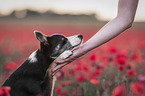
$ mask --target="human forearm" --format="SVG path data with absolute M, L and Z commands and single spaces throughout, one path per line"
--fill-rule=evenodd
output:
M 84 52 L 85 51 L 87 52 L 107 42 L 115 37 L 125 30 L 131 26 L 131 22 L 126 22 L 126 21 L 125 19 L 120 17 L 117 17 L 115 18 L 111 21 L 109 22 L 104 26 L 91 38 L 85 43 L 81 46 Z
M 84 50 L 82 51 L 84 52 L 80 52 L 83 54 L 90 51 L 91 50 L 107 42 L 115 37 L 128 28 L 130 28 L 131 27 L 134 20 L 135 15 L 138 2 L 138 0 L 121 0 L 119 1 L 118 12 L 117 17 L 112 20 L 109 22 L 104 26 L 91 38 L 85 43 L 82 45 L 80 49 Z
M 61 61 L 57 61 L 58 66 L 56 66 L 53 70 L 54 74 L 64 66 L 81 56 L 85 54 L 91 50 L 107 42 L 115 37 L 128 28 L 131 27 L 132 23 L 133 23 L 136 11 L 137 6 L 138 4 L 138 0 L 119 0 L 118 12 L 117 17 L 112 20 L 109 22 L 104 26 L 91 38 L 85 43 L 77 49 L 75 50 L 73 50 L 73 55 L 71 56 L 67 59 Z

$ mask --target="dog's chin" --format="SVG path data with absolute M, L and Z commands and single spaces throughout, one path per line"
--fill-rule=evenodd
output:
M 80 45 L 81 45 L 83 37 L 81 36 L 83 35 L 76 35 L 68 37 L 67 38 L 70 43 L 72 47 L 71 49 L 72 49 Z
M 78 45 L 70 48 L 71 51 L 72 49 L 72 51 L 80 47 L 81 44 Z
M 72 51 L 80 47 L 82 43 L 82 39 L 79 43 L 71 47 L 70 50 L 72 50 Z

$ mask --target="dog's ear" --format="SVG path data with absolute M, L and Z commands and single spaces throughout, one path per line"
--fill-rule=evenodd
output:
M 39 40 L 41 42 L 47 42 L 47 40 L 46 36 L 41 33 L 37 31 L 34 31 L 34 33 L 38 41 Z

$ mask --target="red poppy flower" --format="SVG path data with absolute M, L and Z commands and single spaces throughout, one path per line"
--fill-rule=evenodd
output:
M 89 68 L 86 66 L 83 67 L 83 68 L 85 72 L 89 72 Z
M 131 57 L 131 61 L 137 60 L 140 61 L 141 59 L 141 55 L 138 53 L 134 53 Z
M 18 66 L 18 65 L 11 61 L 7 62 L 5 64 L 5 69 L 10 70 L 15 70 Z
M 89 59 L 92 61 L 96 61 L 97 59 L 97 58 L 96 54 L 90 54 Z
M 113 54 L 117 52 L 117 48 L 114 46 L 112 46 L 108 49 L 109 53 Z
M 127 54 L 127 52 L 123 52 L 125 53 L 121 53 L 117 54 L 117 58 L 124 58 L 126 61 L 128 59 Z
M 138 74 L 132 69 L 131 69 L 127 71 L 128 77 L 129 78 L 132 76 L 134 76 Z
M 100 81 L 100 79 L 90 79 L 90 83 L 94 84 L 95 85 L 99 83 Z
M 81 74 L 77 76 L 76 81 L 81 83 L 85 81 L 85 79 L 84 75 Z
M 2 95 L 6 96 L 10 96 L 9 90 L 10 92 L 11 88 L 8 86 L 3 86 L 5 87 L 1 87 L 0 90 L 0 96 L 4 96 Z
M 63 92 L 61 88 L 56 88 L 55 91 L 57 94 L 63 95 Z
M 124 67 L 121 65 L 120 64 L 118 68 L 122 73 L 124 71 Z
M 101 57 L 101 61 L 104 63 L 108 63 L 109 61 L 109 59 L 104 53 Z
M 93 73 L 97 76 L 100 76 L 101 74 L 101 69 L 95 69 L 97 70 Z
M 144 94 L 145 90 L 145 85 L 142 83 L 136 82 L 138 83 L 132 83 L 130 84 L 130 88 L 132 91 L 134 93 L 138 96 L 142 96 L 140 95 Z
M 126 59 L 121 57 L 117 58 L 116 59 L 116 63 L 123 65 L 126 64 Z
M 113 90 L 112 96 L 125 96 L 126 91 L 126 87 L 125 84 L 122 84 L 118 86 Z
M 74 71 L 77 72 L 77 71 L 81 71 L 82 70 L 82 66 L 78 64 L 77 64 Z

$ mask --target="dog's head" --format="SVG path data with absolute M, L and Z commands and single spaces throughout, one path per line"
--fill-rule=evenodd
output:
M 82 42 L 82 37 L 83 39 L 82 35 L 78 35 L 67 37 L 66 37 L 62 35 L 57 35 L 47 36 L 37 31 L 34 32 L 37 39 L 38 40 L 40 41 L 40 50 L 41 50 L 47 54 L 47 56 L 53 59 L 55 59 L 63 52 L 67 50 L 73 49 L 75 47 L 79 46 Z

